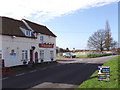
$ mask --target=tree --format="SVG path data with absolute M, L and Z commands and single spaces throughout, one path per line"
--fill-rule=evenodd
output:
M 111 37 L 110 27 L 108 21 L 106 21 L 106 26 L 105 30 L 99 30 L 93 34 L 93 35 L 89 37 L 88 43 L 88 47 L 93 49 L 93 48 L 97 50 L 103 51 L 105 48 L 109 51 L 109 50 L 117 47 L 117 42 L 113 40 L 112 35 Z
M 89 48 L 95 49 L 100 51 L 104 51 L 103 50 L 105 46 L 105 31 L 101 29 L 102 30 L 99 30 L 93 34 L 93 35 L 89 37 L 88 44 L 87 44 Z
M 75 48 L 73 48 L 73 52 L 75 52 Z
M 66 48 L 67 53 L 69 50 L 69 48 Z
M 112 41 L 111 45 L 111 49 L 114 49 L 118 47 L 117 44 L 119 44 L 115 41 Z
M 112 42 L 114 42 L 112 37 L 111 36 L 110 27 L 108 21 L 106 21 L 105 36 L 105 48 L 109 51 L 112 44 Z

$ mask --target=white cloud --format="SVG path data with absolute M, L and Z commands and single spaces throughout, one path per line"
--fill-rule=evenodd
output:
M 74 11 L 81 9 L 86 9 L 86 8 L 102 6 L 110 3 L 117 2 L 120 0 L 0 0 L 1 5 L 0 6 L 0 15 L 2 16 L 6 16 L 18 19 L 24 18 L 22 17 L 26 16 L 24 17 L 29 18 L 31 17 L 36 20 L 40 22 L 43 22 L 53 18 L 57 16 L 60 16 L 66 14 L 72 13 Z

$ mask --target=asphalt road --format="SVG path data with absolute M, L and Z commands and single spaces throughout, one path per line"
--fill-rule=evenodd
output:
M 63 59 L 57 60 L 59 63 L 55 65 L 49 66 L 51 67 L 46 67 L 39 69 L 27 72 L 16 74 L 18 75 L 6 77 L 2 79 L 2 87 L 5 88 L 28 88 L 26 89 L 35 88 L 75 88 L 79 86 L 82 82 L 90 78 L 88 77 L 91 76 L 97 69 L 97 67 L 101 65 L 110 59 L 111 58 L 116 56 L 108 56 L 106 57 L 97 58 L 91 59 L 83 59 L 65 60 L 66 59 L 62 60 Z

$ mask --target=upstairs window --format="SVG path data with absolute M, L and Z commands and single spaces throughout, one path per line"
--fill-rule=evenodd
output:
M 40 36 L 40 41 L 42 41 L 43 43 L 44 37 L 42 36 Z
M 27 35 L 25 36 L 31 36 L 31 31 L 26 30 L 25 34 Z

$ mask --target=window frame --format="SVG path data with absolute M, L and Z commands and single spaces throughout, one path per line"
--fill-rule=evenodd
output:
M 0 50 L 1 58 L 1 59 L 5 59 L 3 57 L 3 50 Z
M 25 35 L 27 36 L 31 36 L 31 31 L 27 30 L 25 30 Z
M 22 50 L 22 60 L 28 60 L 28 50 Z M 23 56 L 24 53 L 24 58 Z
M 54 57 L 54 51 L 52 49 L 50 52 L 50 58 L 53 59 Z M 52 52 L 52 53 L 51 54 L 51 52 Z
M 39 57 L 40 59 L 44 59 L 44 54 L 45 56 L 44 50 L 40 50 L 39 53 Z
M 44 36 L 40 36 L 40 41 L 43 42 L 44 40 Z

